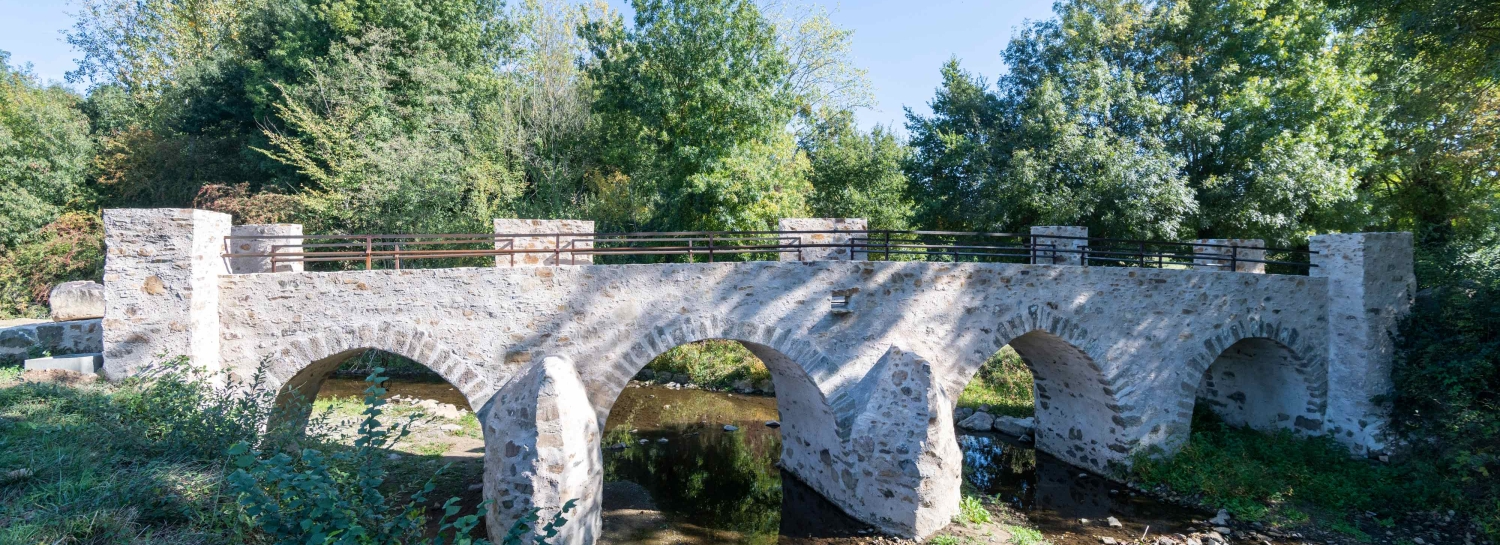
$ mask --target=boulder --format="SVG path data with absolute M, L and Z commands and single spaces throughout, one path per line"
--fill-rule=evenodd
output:
M 102 284 L 91 281 L 74 281 L 60 284 L 53 288 L 49 297 L 51 309 L 51 318 L 55 321 L 67 321 L 102 318 L 104 314 L 104 293 Z
M 755 390 L 754 387 L 753 382 L 747 379 L 742 379 L 733 382 L 732 389 L 736 392 L 743 394 L 747 394 L 751 393 Z
M 960 408 L 955 411 L 955 420 L 960 421 L 972 415 L 975 411 L 971 408 Z
M 995 431 L 1008 435 L 1018 437 L 1023 437 L 1030 436 L 1033 432 L 1035 425 L 1035 417 L 1019 418 L 1007 416 L 999 416 L 994 419 L 992 424 Z
M 767 395 L 774 395 L 775 393 L 774 381 L 770 379 L 764 379 L 756 384 L 756 389 Z
M 958 423 L 958 427 L 966 430 L 975 431 L 988 431 L 992 428 L 993 422 L 993 417 L 987 413 L 983 412 L 976 412 Z
M 650 381 L 654 379 L 656 375 L 654 371 L 650 369 L 643 369 L 636 374 L 636 379 L 643 381 Z

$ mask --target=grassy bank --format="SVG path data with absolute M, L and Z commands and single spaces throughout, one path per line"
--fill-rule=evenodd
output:
M 115 386 L 64 373 L 24 374 L 14 369 L 0 369 L 0 543 L 57 543 L 118 544 L 340 542 L 338 536 L 360 536 L 358 543 L 430 543 L 440 535 L 446 544 L 474 530 L 480 520 L 472 514 L 479 494 L 466 488 L 478 478 L 475 471 L 438 471 L 446 466 L 436 445 L 411 441 L 406 428 L 415 418 L 415 408 L 383 405 L 374 382 L 362 402 L 319 401 L 319 413 L 308 430 L 284 430 L 272 425 L 271 396 L 261 389 L 219 389 L 178 363 L 167 366 L 147 380 L 131 379 Z M 471 414 L 454 422 L 416 423 L 458 439 L 479 433 Z M 464 496 L 449 512 L 441 508 L 449 495 Z

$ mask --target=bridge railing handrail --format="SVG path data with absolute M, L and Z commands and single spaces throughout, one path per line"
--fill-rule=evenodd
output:
M 813 230 L 805 231 L 690 231 L 650 232 L 377 234 L 349 235 L 236 235 L 226 237 L 224 258 L 269 258 L 272 271 L 279 263 L 363 261 L 368 270 L 377 262 L 391 262 L 399 269 L 404 261 L 508 256 L 513 267 L 516 255 L 548 254 L 554 264 L 576 264 L 582 256 L 704 256 L 710 263 L 718 256 L 795 253 L 800 261 L 808 249 L 840 249 L 868 260 L 916 259 L 945 261 L 1011 259 L 1033 260 L 1076 255 L 1077 264 L 1107 266 L 1219 268 L 1236 272 L 1241 264 L 1261 264 L 1305 271 L 1317 265 L 1310 263 L 1311 250 L 1217 243 L 1168 241 L 1023 233 L 896 230 Z M 235 241 L 262 241 L 266 250 L 259 252 L 233 252 Z M 838 235 L 847 239 L 830 242 L 809 241 L 812 235 Z M 540 246 L 517 246 L 517 240 L 544 241 Z M 1290 259 L 1268 259 L 1270 254 L 1287 255 Z

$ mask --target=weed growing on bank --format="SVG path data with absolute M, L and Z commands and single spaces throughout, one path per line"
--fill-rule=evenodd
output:
M 1199 501 L 1211 507 L 1227 509 L 1237 519 L 1277 524 L 1313 522 L 1357 538 L 1359 532 L 1350 522 L 1355 514 L 1371 511 L 1385 517 L 1422 509 L 1448 508 L 1456 498 L 1443 489 L 1441 477 L 1426 467 L 1410 464 L 1385 464 L 1352 458 L 1347 447 L 1328 437 L 1304 437 L 1285 430 L 1273 434 L 1228 425 L 1210 411 L 1201 408 L 1194 413 L 1192 437 L 1180 452 L 1167 459 L 1144 454 L 1135 457 L 1131 476 L 1150 487 L 1164 486 L 1180 494 L 1196 495 Z

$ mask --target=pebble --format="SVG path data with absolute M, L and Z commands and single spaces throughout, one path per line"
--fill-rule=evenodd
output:
M 724 431 L 729 432 L 733 432 L 738 430 L 738 427 L 737 427 L 733 425 L 725 425 L 723 428 Z
M 639 439 L 638 442 L 638 444 L 645 444 L 649 441 L 646 439 Z
M 775 420 L 765 421 L 765 426 L 771 428 L 778 428 L 782 425 L 777 421 Z
M 1100 537 L 1100 541 L 1105 545 L 1117 545 L 1117 540 L 1112 537 L 1103 536 L 1105 537 Z
M 1113 528 L 1120 528 L 1124 526 L 1117 518 L 1113 517 L 1108 517 L 1107 520 L 1108 525 Z
M 469 491 L 473 491 L 482 490 L 484 484 L 480 483 L 476 483 L 468 486 L 467 488 Z
M 668 439 L 664 437 L 657 439 L 657 443 L 662 444 L 668 443 Z

